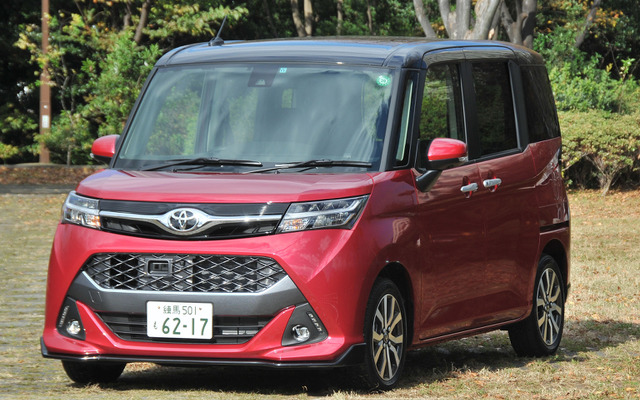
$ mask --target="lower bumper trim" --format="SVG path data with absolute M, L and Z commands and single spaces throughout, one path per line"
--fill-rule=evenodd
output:
M 150 357 L 137 357 L 113 355 L 77 355 L 50 353 L 45 344 L 43 338 L 41 338 L 41 350 L 43 357 L 62 360 L 94 362 L 122 362 L 126 363 L 139 362 L 145 362 L 163 364 L 189 366 L 240 366 L 264 368 L 304 369 L 309 368 L 330 368 L 361 365 L 364 361 L 366 347 L 364 343 L 353 345 L 339 357 L 332 361 L 287 362 L 260 360 L 218 359 L 194 358 Z

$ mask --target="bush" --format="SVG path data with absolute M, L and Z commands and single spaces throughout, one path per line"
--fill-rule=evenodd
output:
M 601 189 L 603 196 L 622 176 L 631 179 L 640 168 L 640 111 L 630 115 L 614 114 L 600 110 L 591 110 L 584 112 L 559 112 L 560 123 L 563 135 L 563 169 L 565 178 L 570 185 L 581 187 L 591 187 L 596 185 Z M 623 184 L 630 182 L 617 182 Z

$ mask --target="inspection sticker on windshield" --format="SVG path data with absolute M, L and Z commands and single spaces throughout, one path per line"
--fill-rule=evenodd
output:
M 376 81 L 377 85 L 383 87 L 388 86 L 391 82 L 391 77 L 387 75 L 381 75 L 377 77 Z
M 287 72 L 287 68 L 286 67 L 282 67 L 279 69 L 279 73 L 282 74 L 286 73 Z

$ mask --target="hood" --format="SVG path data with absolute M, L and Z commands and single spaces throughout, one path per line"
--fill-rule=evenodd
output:
M 368 173 L 350 174 L 306 174 L 294 173 L 272 174 L 229 174 L 209 173 L 138 171 L 122 171 L 109 169 L 97 173 L 83 180 L 76 189 L 78 194 L 100 199 L 188 203 L 239 203 L 294 202 L 309 201 L 356 196 L 370 193 L 373 185 L 372 177 Z

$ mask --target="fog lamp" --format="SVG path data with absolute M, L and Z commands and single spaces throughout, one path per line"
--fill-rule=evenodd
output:
M 299 342 L 304 342 L 310 339 L 310 332 L 308 328 L 306 326 L 302 325 L 296 325 L 292 328 L 293 338 Z
M 70 334 L 75 336 L 77 335 L 81 332 L 82 328 L 79 322 L 79 321 L 74 319 L 67 323 L 66 327 L 66 331 Z

